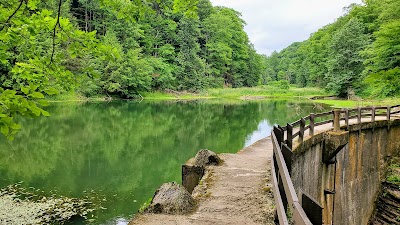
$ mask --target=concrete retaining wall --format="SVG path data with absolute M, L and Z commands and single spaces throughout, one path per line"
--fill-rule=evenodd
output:
M 384 177 L 387 165 L 388 157 L 398 155 L 400 150 L 400 120 L 394 120 L 390 121 L 378 121 L 371 123 L 364 123 L 346 128 L 342 127 L 342 129 L 348 131 L 337 135 L 345 136 L 347 142 L 330 163 L 323 163 L 324 154 L 328 151 L 330 146 L 328 144 L 331 133 L 327 132 L 315 135 L 294 148 L 294 155 L 292 161 L 292 179 L 298 195 L 300 197 L 302 192 L 307 194 L 316 200 L 323 208 L 323 224 L 333 224 L 362 225 L 367 224 L 373 212 L 376 199 L 380 189 L 381 181 Z

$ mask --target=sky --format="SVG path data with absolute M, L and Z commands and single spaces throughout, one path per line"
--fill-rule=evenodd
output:
M 223 6 L 231 8 L 242 13 L 242 17 L 246 22 L 245 30 L 258 53 L 269 55 L 274 51 L 280 51 L 294 42 L 303 41 L 309 38 L 311 34 L 315 32 L 320 28 L 328 24 L 333 22 L 344 13 L 343 8 L 353 3 L 361 4 L 363 0 L 211 0 L 213 6 Z

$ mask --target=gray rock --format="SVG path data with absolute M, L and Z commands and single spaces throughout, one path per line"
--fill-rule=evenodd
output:
M 211 151 L 206 149 L 203 149 L 198 151 L 194 159 L 194 161 L 193 165 L 198 166 L 217 165 L 219 165 L 222 161 L 218 156 L 217 154 Z
M 152 201 L 149 207 L 144 211 L 151 213 L 176 214 L 186 214 L 191 212 L 196 208 L 196 203 L 189 192 L 181 185 L 174 182 L 165 183 L 156 191 Z

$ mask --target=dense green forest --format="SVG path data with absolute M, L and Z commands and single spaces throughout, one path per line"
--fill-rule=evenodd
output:
M 163 1 L 157 0 L 144 1 L 134 0 L 60 0 L 54 1 L 32 0 L 1 0 L 0 9 L 0 122 L 1 132 L 6 135 L 11 135 L 21 128 L 14 121 L 14 115 L 34 116 L 49 115 L 42 107 L 48 104 L 44 99 L 46 95 L 61 93 L 77 93 L 84 96 L 109 95 L 125 98 L 132 98 L 139 95 L 141 91 L 166 90 L 180 90 L 196 91 L 213 87 L 237 87 L 257 85 L 264 61 L 262 56 L 256 53 L 243 29 L 245 23 L 240 17 L 240 13 L 230 8 L 212 6 L 209 0 L 167 0 Z
M 324 27 L 316 32 L 306 41 L 294 43 L 280 52 L 275 52 L 266 59 L 267 67 L 263 80 L 267 81 L 280 80 L 286 80 L 301 87 L 310 86 L 316 86 L 328 89 L 336 95 L 342 97 L 366 96 L 381 97 L 400 95 L 400 0 L 365 0 L 363 5 L 354 4 L 345 9 L 345 15 L 339 18 L 335 22 Z
M 134 98 L 147 91 L 187 91 L 194 92 L 208 88 L 231 87 L 250 87 L 262 84 L 273 84 L 286 90 L 292 84 L 301 87 L 311 86 L 324 88 L 340 97 L 369 96 L 386 97 L 400 95 L 400 0 L 365 0 L 362 5 L 353 4 L 346 8 L 345 14 L 334 22 L 320 29 L 304 42 L 294 43 L 280 52 L 267 57 L 256 52 L 243 28 L 245 24 L 239 12 L 229 8 L 212 6 L 210 0 L 147 0 L 58 0 L 54 1 L 32 0 L 0 0 L 0 132 L 11 138 L 21 128 L 15 121 L 15 115 L 36 117 L 50 115 L 42 108 L 48 105 L 45 96 L 61 93 L 75 93 L 86 97 L 99 96 L 111 96 L 121 98 Z

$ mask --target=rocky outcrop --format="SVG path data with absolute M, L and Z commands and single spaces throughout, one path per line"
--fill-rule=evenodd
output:
M 206 149 L 201 149 L 203 150 L 199 150 L 195 157 L 190 159 L 190 160 L 183 165 L 182 166 L 182 182 L 183 186 L 187 189 L 189 193 L 192 193 L 194 189 L 198 184 L 202 178 L 204 174 L 205 170 L 205 167 L 209 165 L 219 165 L 222 161 L 217 154 L 211 151 Z
M 149 207 L 144 211 L 150 213 L 175 214 L 186 214 L 191 212 L 196 208 L 196 203 L 189 192 L 181 185 L 174 182 L 169 183 L 165 183 L 156 191 L 151 203 Z

